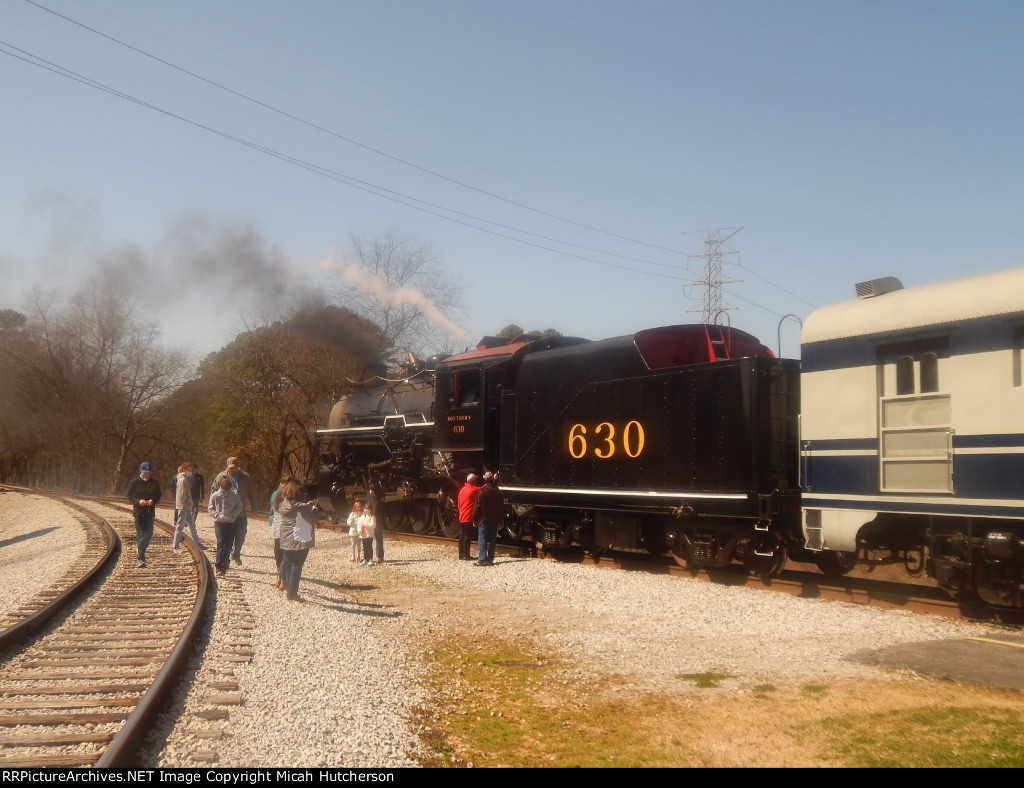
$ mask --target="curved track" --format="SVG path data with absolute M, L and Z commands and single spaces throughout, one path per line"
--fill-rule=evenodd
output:
M 47 625 L 86 592 L 89 583 L 100 575 L 113 561 L 120 550 L 121 542 L 119 536 L 105 519 L 69 501 L 63 501 L 66 505 L 75 510 L 77 519 L 85 529 L 86 541 L 84 549 L 61 578 L 0 618 L 0 650 L 19 644 Z
M 66 576 L 57 585 L 67 585 L 66 593 L 52 588 L 37 597 L 54 596 L 46 605 L 46 623 L 37 612 L 10 626 L 2 635 L 8 648 L 0 657 L 0 768 L 29 767 L 132 767 L 138 746 L 171 689 L 181 676 L 211 586 L 208 562 L 188 541 L 180 554 L 155 544 L 150 547 L 147 568 L 137 569 L 131 552 L 111 548 L 111 557 L 119 553 L 120 560 L 96 562 L 77 579 Z M 95 504 L 77 505 L 65 503 L 88 515 L 87 522 L 102 521 L 126 544 L 135 541 L 132 516 L 112 507 Z M 166 530 L 171 527 L 159 521 L 157 526 Z

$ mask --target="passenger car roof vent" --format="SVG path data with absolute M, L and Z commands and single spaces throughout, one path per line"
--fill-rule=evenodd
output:
M 864 299 L 879 296 L 890 292 L 905 289 L 900 280 L 894 277 L 881 277 L 856 284 L 856 294 L 858 298 Z

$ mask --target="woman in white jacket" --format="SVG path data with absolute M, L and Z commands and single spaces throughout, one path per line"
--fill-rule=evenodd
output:
M 177 515 L 176 519 L 172 545 L 174 550 L 178 551 L 184 538 L 186 526 L 189 530 L 192 540 L 196 546 L 202 548 L 197 531 L 195 516 L 195 504 L 192 493 L 192 482 L 193 466 L 191 462 L 186 462 L 179 466 L 175 484 L 175 507 Z
M 364 510 L 358 521 L 359 529 L 359 534 L 363 546 L 364 560 L 360 562 L 363 565 L 373 565 L 373 551 L 374 539 L 376 528 L 376 521 L 374 515 L 369 510 Z
M 281 572 L 288 601 L 304 601 L 298 592 L 302 569 L 310 548 L 313 546 L 316 504 L 311 500 L 305 500 L 305 486 L 293 479 L 282 487 L 275 500 L 275 523 L 279 523 L 282 555 Z

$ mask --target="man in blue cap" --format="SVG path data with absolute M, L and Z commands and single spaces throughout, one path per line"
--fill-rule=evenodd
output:
M 161 496 L 161 485 L 153 475 L 150 463 L 142 462 L 139 467 L 139 474 L 128 484 L 127 498 L 132 503 L 137 540 L 137 565 L 140 569 L 146 566 L 145 556 L 146 550 L 151 540 L 154 531 L 155 507 Z

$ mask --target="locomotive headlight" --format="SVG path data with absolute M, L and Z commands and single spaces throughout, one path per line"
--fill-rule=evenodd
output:
M 665 530 L 665 543 L 667 548 L 671 549 L 675 547 L 679 540 L 678 532 L 671 530 Z

